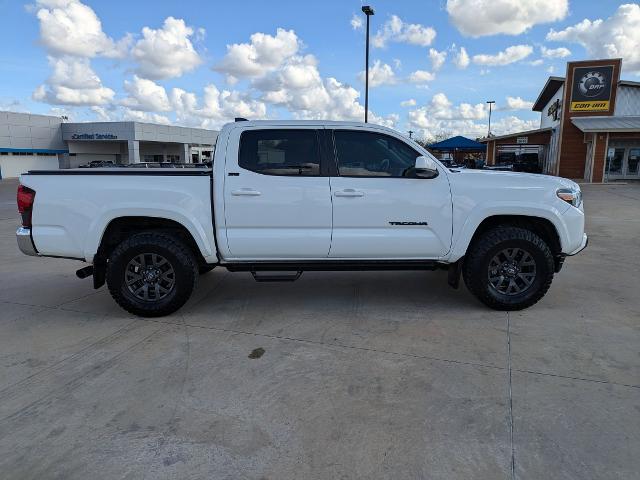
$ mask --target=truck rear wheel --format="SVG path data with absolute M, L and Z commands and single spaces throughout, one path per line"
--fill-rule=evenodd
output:
M 504 226 L 487 231 L 471 246 L 464 261 L 463 276 L 467 288 L 484 304 L 496 310 L 521 310 L 538 302 L 546 293 L 551 285 L 554 273 L 554 261 L 552 252 L 543 239 L 528 229 L 519 227 Z
M 186 245 L 178 239 L 168 234 L 156 232 L 145 232 L 132 235 L 115 248 L 108 259 L 106 280 L 109 290 L 115 301 L 125 310 L 136 315 L 146 317 L 158 317 L 173 313 L 186 303 L 195 287 L 198 276 L 198 265 L 192 253 Z

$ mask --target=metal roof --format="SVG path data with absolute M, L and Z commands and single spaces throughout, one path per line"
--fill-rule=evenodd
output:
M 532 108 L 533 111 L 542 111 L 545 106 L 558 90 L 565 82 L 565 77 L 550 76 L 535 102 Z
M 434 143 L 428 146 L 429 149 L 438 150 L 483 150 L 486 148 L 485 145 L 474 140 L 461 136 L 455 136 L 448 139 L 444 140 L 440 142 Z
M 495 140 L 499 140 L 509 138 L 514 138 L 520 136 L 524 136 L 536 134 L 540 133 L 551 132 L 553 129 L 553 127 L 547 127 L 533 130 L 519 132 L 498 136 L 485 137 L 478 140 L 482 143 Z
M 640 132 L 640 116 L 594 116 L 592 117 L 572 117 L 571 120 L 573 124 L 583 132 Z
M 618 85 L 633 87 L 640 87 L 640 82 L 624 80 L 620 80 Z

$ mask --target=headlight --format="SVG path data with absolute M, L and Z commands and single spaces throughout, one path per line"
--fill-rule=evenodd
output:
M 561 188 L 557 190 L 556 194 L 560 199 L 565 201 L 575 207 L 579 207 L 582 201 L 582 195 L 580 189 Z

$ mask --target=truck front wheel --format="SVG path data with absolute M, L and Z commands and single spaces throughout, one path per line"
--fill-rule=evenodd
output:
M 118 245 L 109 257 L 106 279 L 109 290 L 115 301 L 125 310 L 136 315 L 146 317 L 158 317 L 173 313 L 186 303 L 195 287 L 198 276 L 198 265 L 192 253 L 186 245 L 177 238 L 169 234 L 157 232 L 143 232 L 131 236 Z
M 496 310 L 520 310 L 535 304 L 544 296 L 551 285 L 554 273 L 554 260 L 551 250 L 542 238 L 526 228 L 507 226 L 492 229 L 486 232 L 472 244 L 464 260 L 463 277 L 467 288 L 484 304 Z

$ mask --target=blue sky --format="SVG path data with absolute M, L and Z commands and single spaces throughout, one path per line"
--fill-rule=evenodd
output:
M 364 19 L 360 1 L 328 0 L 321 2 L 244 0 L 240 2 L 194 1 L 171 2 L 147 1 L 37 0 L 31 4 L 13 0 L 0 0 L 3 22 L 0 32 L 0 109 L 67 115 L 76 121 L 132 119 L 216 128 L 235 116 L 258 118 L 307 118 L 360 119 L 363 113 L 364 30 L 357 22 Z M 495 100 L 497 109 L 492 119 L 494 134 L 537 128 L 540 116 L 529 109 L 549 75 L 564 75 L 566 60 L 609 57 L 624 57 L 623 78 L 637 79 L 640 71 L 640 5 L 610 1 L 524 0 L 472 0 L 408 1 L 371 0 L 376 13 L 372 20 L 370 112 L 374 120 L 404 131 L 412 129 L 425 138 L 444 133 L 478 136 L 487 130 L 486 100 Z

